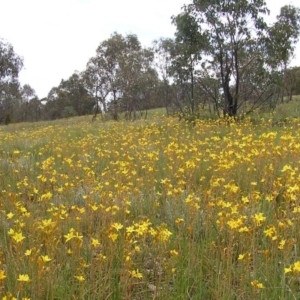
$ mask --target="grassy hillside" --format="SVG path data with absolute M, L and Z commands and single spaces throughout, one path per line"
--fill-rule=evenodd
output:
M 1 299 L 219 299 L 300 299 L 299 284 L 300 264 L 298 253 L 300 246 L 299 226 L 300 216 L 299 180 L 300 176 L 300 120 L 291 118 L 279 124 L 267 118 L 258 123 L 247 119 L 237 123 L 225 121 L 197 121 L 195 126 L 170 118 L 152 116 L 135 122 L 92 122 L 90 116 L 59 121 L 24 124 L 16 124 L 0 127 L 0 291 Z M 286 118 L 282 111 L 278 120 Z

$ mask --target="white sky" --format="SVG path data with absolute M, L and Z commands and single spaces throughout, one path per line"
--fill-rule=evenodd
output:
M 173 37 L 176 28 L 171 24 L 171 16 L 179 13 L 183 4 L 192 2 L 189 0 L 53 0 L 0 0 L 1 13 L 0 22 L 0 36 L 12 44 L 16 53 L 24 58 L 24 68 L 21 72 L 19 77 L 22 84 L 30 84 L 36 91 L 40 98 L 46 97 L 51 88 L 59 85 L 61 79 L 68 79 L 75 70 L 83 71 L 89 59 L 95 55 L 95 50 L 102 41 L 108 38 L 115 31 L 122 34 L 131 33 L 137 35 L 143 46 L 150 46 L 152 41 L 161 37 Z M 296 4 L 299 0 L 290 1 L 286 0 L 277 1 L 266 0 L 271 13 L 270 23 L 274 21 L 282 6 L 288 4 Z M 297 58 L 293 61 L 293 65 L 300 65 L 300 44 L 299 42 L 296 53 Z

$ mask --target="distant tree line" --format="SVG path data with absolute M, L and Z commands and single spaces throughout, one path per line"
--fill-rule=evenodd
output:
M 189 5 L 185 5 L 179 15 L 171 17 L 176 29 L 174 38 L 161 38 L 153 42 L 152 47 L 143 48 L 136 35 L 130 34 L 124 36 L 115 32 L 106 40 L 100 43 L 95 54 L 87 63 L 85 70 L 75 73 L 50 90 L 46 98 L 39 99 L 31 85 L 20 86 L 18 75 L 23 66 L 23 59 L 14 52 L 13 46 L 4 40 L 0 40 L 0 123 L 51 120 L 88 114 L 99 115 L 108 115 L 117 121 L 122 111 L 125 118 L 132 119 L 152 108 L 165 107 L 168 114 L 177 113 L 185 117 L 199 118 L 205 108 L 213 116 L 236 116 L 241 113 L 249 113 L 259 108 L 274 109 L 279 102 L 290 101 L 293 95 L 300 95 L 300 67 L 290 67 L 300 32 L 300 9 L 290 5 L 283 6 L 274 24 L 268 25 L 264 20 L 269 11 L 264 1 L 244 0 L 195 0 Z

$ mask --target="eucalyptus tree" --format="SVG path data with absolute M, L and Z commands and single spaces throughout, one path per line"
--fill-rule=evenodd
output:
M 280 69 L 286 70 L 289 62 L 294 55 L 295 51 L 296 44 L 299 40 L 300 26 L 300 9 L 291 5 L 285 5 L 280 9 L 280 14 L 276 17 L 277 21 L 269 27 L 269 34 L 267 38 L 267 44 L 268 61 L 271 65 Z
M 274 25 L 274 29 L 270 29 L 264 20 L 269 11 L 264 0 L 193 0 L 192 4 L 184 6 L 181 16 L 189 16 L 180 19 L 185 25 L 176 23 L 177 27 L 177 36 L 186 36 L 190 33 L 184 29 L 198 26 L 198 30 L 206 43 L 198 45 L 198 49 L 202 58 L 201 66 L 198 71 L 200 82 L 204 90 L 209 90 L 206 85 L 210 80 L 202 81 L 203 74 L 219 82 L 222 97 L 217 102 L 223 105 L 223 114 L 230 116 L 236 116 L 242 105 L 246 106 L 246 111 L 251 111 L 268 101 L 278 92 L 278 81 L 274 75 L 277 66 L 272 65 L 270 56 L 274 55 L 269 50 L 270 40 L 276 36 L 285 42 L 283 49 L 291 49 L 288 43 L 300 33 L 296 30 L 292 35 L 285 34 L 294 26 L 292 22 L 286 24 L 287 28 L 282 29 L 283 34 L 279 34 L 278 26 Z M 291 6 L 283 16 L 278 18 L 278 23 L 283 23 L 282 19 L 291 20 L 292 10 Z M 296 20 L 296 24 L 300 23 Z
M 12 82 L 18 78 L 19 73 L 23 66 L 23 60 L 20 56 L 15 53 L 12 45 L 2 39 L 0 39 L 0 79 L 1 83 L 7 83 Z
M 20 85 L 18 81 L 14 80 L 10 82 L 0 82 L 0 123 L 1 123 L 7 118 L 8 118 L 12 121 L 21 121 L 21 120 L 18 115 L 18 111 L 20 107 L 21 103 Z
M 291 101 L 293 95 L 300 95 L 300 68 L 299 66 L 297 67 L 288 68 L 285 73 L 283 85 L 284 85 L 285 92 L 285 96 L 287 96 L 287 101 Z
M 153 66 L 154 53 L 151 49 L 144 48 L 140 48 L 135 50 L 131 49 L 126 53 L 119 57 L 118 83 L 122 92 L 122 97 L 121 102 L 123 110 L 126 110 L 128 118 L 135 117 L 137 109 L 141 112 L 148 109 L 151 105 L 150 101 L 158 82 L 158 78 L 157 73 Z
M 70 76 L 67 80 L 62 80 L 59 86 L 59 88 L 64 95 L 66 96 L 68 104 L 68 109 L 64 108 L 67 114 L 67 111 L 74 111 L 74 115 L 83 115 L 91 113 L 91 110 L 93 106 L 94 102 L 92 98 L 89 94 L 84 84 L 84 80 L 81 73 L 76 72 Z
M 34 122 L 42 120 L 43 105 L 42 104 L 38 98 L 37 96 L 35 97 L 30 99 L 27 106 L 26 120 L 30 122 Z
M 141 52 L 143 51 L 139 40 L 137 36 L 133 34 L 129 34 L 124 37 L 120 35 L 121 39 L 121 43 L 117 44 L 116 59 L 116 78 L 115 83 L 113 87 L 114 93 L 114 97 L 112 100 L 112 109 L 111 109 L 114 119 L 117 119 L 117 108 L 127 111 L 127 115 L 136 110 L 137 101 L 139 90 L 139 82 L 138 84 L 141 68 L 142 68 L 141 61 L 142 57 Z M 116 99 L 116 91 L 118 94 L 118 99 Z
M 26 84 L 21 87 L 20 86 L 20 91 L 19 95 L 20 99 L 18 106 L 14 108 L 14 121 L 18 122 L 22 121 L 23 122 L 32 122 L 41 120 L 42 116 L 42 112 L 43 106 L 37 95 L 35 90 L 28 84 Z
M 113 99 L 117 91 L 119 92 L 119 85 L 117 75 L 119 67 L 119 58 L 126 47 L 126 41 L 123 36 L 115 32 L 111 36 L 110 38 L 100 43 L 96 51 L 96 55 L 88 61 L 86 69 L 83 74 L 87 88 L 95 100 L 95 118 L 99 112 L 102 113 L 102 108 L 105 113 L 108 111 L 107 102 Z M 115 104 L 115 111 L 116 109 L 116 102 Z
M 50 91 L 47 98 L 46 109 L 45 114 L 48 118 L 52 119 L 84 115 L 92 113 L 92 108 L 94 104 L 94 101 L 85 86 L 83 78 L 80 73 L 76 72 L 66 80 L 62 79 L 60 83 L 57 87 L 53 87 Z
M 281 94 L 283 102 L 283 97 L 287 92 L 290 100 L 291 99 L 292 93 L 293 85 L 290 81 L 292 73 L 288 70 L 288 66 L 292 58 L 294 57 L 296 44 L 299 40 L 300 26 L 300 9 L 291 5 L 286 5 L 281 8 L 280 13 L 277 17 L 277 21 L 269 28 L 269 34 L 266 45 L 267 45 L 268 61 L 275 71 L 281 75 L 277 77 L 280 81 L 282 88 L 282 92 Z
M 96 117 L 99 112 L 102 114 L 102 110 L 100 102 L 104 108 L 104 112 L 107 112 L 106 101 L 107 97 L 110 92 L 110 85 L 108 80 L 105 76 L 105 71 L 102 72 L 103 68 L 101 61 L 97 62 L 95 58 L 89 60 L 87 68 L 83 73 L 85 85 L 89 93 L 94 100 L 94 113 L 95 113 L 94 117 Z
M 43 119 L 48 119 L 52 120 L 62 118 L 62 114 L 61 113 L 66 104 L 58 87 L 53 87 L 49 92 L 46 98 L 45 97 L 46 102 L 43 111 Z
M 136 85 L 137 87 L 136 100 L 138 103 L 139 109 L 146 111 L 147 116 L 147 110 L 154 107 L 157 107 L 155 98 L 156 98 L 158 88 L 160 83 L 157 71 L 154 66 L 154 54 L 151 48 L 146 48 L 148 49 L 143 49 L 140 53 L 140 67 L 139 74 Z
M 12 45 L 0 38 L 0 122 L 4 120 L 5 116 L 13 113 L 13 108 L 20 99 L 20 85 L 18 80 L 18 76 L 23 66 L 23 59 L 18 55 L 15 52 Z
M 198 46 L 201 41 L 201 35 L 196 33 L 196 26 L 192 32 L 185 28 L 183 30 L 187 37 L 177 34 L 176 39 L 166 38 L 161 38 L 153 42 L 153 50 L 155 54 L 155 64 L 161 82 L 160 89 L 160 94 L 164 102 L 168 114 L 175 111 L 184 114 L 188 111 L 188 112 L 193 114 L 198 112 L 200 96 L 198 90 L 196 69 L 200 59 Z M 183 27 L 183 22 L 186 16 L 187 15 L 181 15 L 173 18 L 173 22 Z
M 109 109 L 114 119 L 118 120 L 118 114 L 121 109 L 130 111 L 128 113 L 134 112 L 142 107 L 142 104 L 147 97 L 151 86 L 153 86 L 156 78 L 156 71 L 152 68 L 153 54 L 150 49 L 144 49 L 141 45 L 136 35 L 130 34 L 124 36 L 115 32 L 106 40 L 101 43 L 96 51 L 96 55 L 90 59 L 84 72 L 83 71 L 86 86 L 95 100 L 96 111 L 95 116 L 100 111 L 108 112 Z
M 170 112 L 170 108 L 172 107 L 175 96 L 172 89 L 171 85 L 174 80 L 172 76 L 172 66 L 174 61 L 176 50 L 176 44 L 174 39 L 170 38 L 160 38 L 153 41 L 152 47 L 154 55 L 154 64 L 161 82 L 159 86 L 159 90 L 158 92 L 159 96 L 163 99 L 166 110 L 168 115 Z
M 21 88 L 20 92 L 21 96 L 20 111 L 21 116 L 20 117 L 21 121 L 27 121 L 27 117 L 29 108 L 29 104 L 32 99 L 37 97 L 35 90 L 28 84 L 26 84 L 22 87 Z
M 99 111 L 101 114 L 103 109 L 105 114 L 107 111 L 107 97 L 111 94 L 112 90 L 112 84 L 115 80 L 115 65 L 107 60 L 107 56 L 103 56 L 100 46 L 97 50 L 97 55 L 89 60 L 87 67 L 83 74 L 85 85 L 90 94 L 93 98 L 95 102 L 94 104 L 95 110 L 95 118 Z
M 202 59 L 201 55 L 207 46 L 207 33 L 203 31 L 197 20 L 193 15 L 188 13 L 186 11 L 178 15 L 172 17 L 172 21 L 176 26 L 177 30 L 175 34 L 176 50 L 175 59 L 173 63 L 173 70 L 182 85 L 189 86 L 189 91 L 187 94 L 189 103 L 188 108 L 193 115 L 199 107 L 199 103 L 195 98 L 195 84 L 196 70 L 197 66 Z

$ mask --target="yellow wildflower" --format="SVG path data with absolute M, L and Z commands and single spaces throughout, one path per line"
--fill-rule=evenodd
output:
M 285 240 L 281 240 L 279 243 L 278 248 L 279 250 L 283 250 L 284 248 L 284 246 L 286 242 Z
M 77 276 L 74 276 L 74 278 L 81 282 L 85 281 L 85 278 L 81 275 Z
M 99 245 L 100 243 L 98 239 L 96 239 L 92 238 L 92 246 L 95 247 Z
M 300 261 L 297 261 L 297 262 L 293 264 L 293 271 L 300 272 Z
M 22 232 L 16 232 L 18 233 L 14 233 L 12 236 L 13 239 L 18 243 L 19 243 L 24 239 L 26 238 L 22 235 Z
M 118 234 L 109 234 L 108 238 L 109 237 L 114 243 L 118 237 Z
M 48 255 L 43 256 L 42 254 L 41 257 L 43 261 L 43 262 L 47 263 L 47 262 L 51 261 L 51 260 Z
M 260 213 L 256 214 L 252 217 L 255 223 L 255 225 L 260 226 L 266 219 L 266 217 L 262 214 L 264 213 Z
M 14 214 L 11 212 L 7 214 L 7 219 L 9 219 L 13 218 Z
M 112 224 L 112 227 L 116 229 L 118 231 L 123 228 L 123 225 L 119 223 L 116 223 Z
M 24 254 L 26 255 L 24 256 L 30 256 L 32 253 L 32 249 L 28 249 L 30 250 L 26 250 Z
M 264 285 L 257 280 L 255 280 L 251 282 L 251 286 L 253 286 L 255 288 L 259 289 L 263 289 L 264 287 Z
M 130 273 L 131 277 L 141 279 L 143 278 L 142 272 L 141 274 L 138 269 L 136 270 L 130 271 Z
M 176 250 L 171 250 L 170 253 L 171 255 L 176 256 L 179 254 Z
M 6 278 L 6 276 L 4 270 L 0 270 L 0 280 L 2 280 Z
M 21 282 L 30 282 L 30 279 L 28 274 L 20 274 L 17 280 Z

